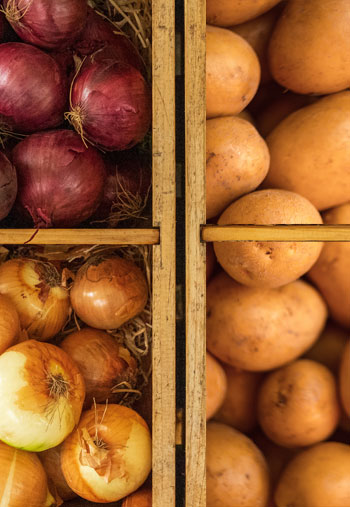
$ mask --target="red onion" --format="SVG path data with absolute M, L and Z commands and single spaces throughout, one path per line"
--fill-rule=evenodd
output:
M 87 56 L 108 45 L 115 53 L 116 59 L 128 63 L 137 69 L 144 73 L 145 69 L 144 64 L 136 48 L 125 35 L 113 33 L 117 28 L 111 23 L 100 15 L 95 12 L 92 8 L 88 7 L 88 12 L 87 21 L 84 29 L 77 40 L 74 45 L 74 49 L 80 57 Z
M 105 168 L 101 155 L 92 147 L 86 148 L 79 136 L 74 132 L 67 130 L 56 130 L 31 135 L 17 145 L 13 150 L 12 159 L 17 170 L 18 180 L 18 192 L 17 203 L 22 212 L 30 214 L 36 228 L 71 226 L 77 225 L 91 216 L 100 204 L 103 192 L 105 177 Z
M 149 128 L 151 119 L 151 98 L 148 86 L 141 73 L 129 64 L 115 60 L 113 53 L 109 49 L 105 48 L 88 57 L 82 66 L 72 85 L 71 100 L 71 111 L 67 116 L 78 132 L 83 134 L 91 142 L 107 150 L 124 150 L 132 147 L 142 140 Z
M 17 192 L 17 179 L 16 170 L 5 155 L 0 151 L 0 220 L 6 217 L 10 211 L 15 201 Z
M 113 210 L 113 205 L 120 205 L 121 209 L 125 201 L 134 201 L 136 208 L 139 204 L 140 209 L 145 202 L 149 192 L 152 179 L 152 175 L 151 166 L 141 159 L 140 155 L 136 151 L 132 150 L 131 151 L 114 153 L 105 160 L 107 172 L 107 177 L 101 204 L 94 215 L 94 219 L 98 220 L 107 218 Z
M 63 122 L 63 115 L 67 99 L 67 89 L 66 82 L 58 65 L 52 57 L 35 47 L 22 43 L 6 43 L 0 45 L 0 123 L 2 123 L 2 130 L 14 130 L 18 132 L 30 133 L 35 131 L 57 126 Z
M 87 15 L 87 4 L 86 0 L 3 0 L 4 8 L 8 20 L 20 38 L 26 42 L 45 48 L 60 48 L 69 46 L 78 36 L 84 27 Z

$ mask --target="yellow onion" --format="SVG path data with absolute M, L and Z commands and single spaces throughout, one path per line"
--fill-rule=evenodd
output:
M 45 507 L 49 496 L 48 492 L 47 479 L 44 469 L 37 455 L 23 450 L 15 449 L 0 441 L 0 505 L 5 507 Z
M 13 304 L 6 296 L 0 295 L 0 354 L 6 350 L 9 347 L 17 342 L 20 337 L 20 323 L 17 311 Z
M 51 338 L 61 330 L 68 318 L 70 307 L 68 290 L 62 286 L 59 274 L 53 264 L 25 258 L 18 258 L 4 262 L 0 267 L 0 294 L 6 295 L 14 305 L 18 313 L 22 327 L 26 330 L 30 338 L 34 338 L 43 341 Z
M 61 464 L 64 475 L 69 486 L 79 495 L 88 500 L 101 503 L 114 502 L 119 500 L 137 490 L 145 481 L 151 469 L 151 439 L 150 432 L 146 423 L 134 410 L 120 405 L 98 405 L 83 413 L 77 429 L 66 439 L 62 447 Z
M 53 486 L 51 490 L 56 492 L 62 500 L 69 500 L 77 496 L 76 495 L 67 484 L 62 471 L 61 466 L 61 454 L 62 444 L 55 447 L 39 453 L 38 455 L 42 463 L 49 480 Z
M 122 504 L 122 507 L 152 507 L 152 492 L 150 488 L 143 488 L 125 498 Z
M 39 451 L 48 449 L 61 443 L 78 423 L 84 400 L 85 391 L 83 378 L 76 365 L 63 350 L 51 344 L 39 342 L 34 340 L 27 340 L 6 350 L 0 357 L 0 439 L 11 446 L 31 451 Z
M 86 328 L 69 334 L 62 342 L 60 346 L 74 361 L 78 366 L 84 378 L 86 393 L 84 406 L 90 408 L 94 398 L 97 403 L 104 402 L 108 399 L 111 401 L 117 402 L 121 395 L 117 393 L 118 387 L 134 388 L 136 384 L 137 370 L 137 362 L 126 348 L 117 343 L 116 339 L 111 336 L 106 332 L 92 328 Z
M 71 304 L 77 315 L 89 326 L 100 329 L 116 329 L 142 311 L 146 304 L 148 296 L 148 289 L 146 280 L 141 270 L 134 262 L 118 257 L 113 257 L 106 259 L 96 258 L 87 262 L 79 269 L 71 290 Z

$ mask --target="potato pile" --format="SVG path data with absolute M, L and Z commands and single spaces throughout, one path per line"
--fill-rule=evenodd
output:
M 207 507 L 350 507 L 350 243 L 332 242 L 217 242 L 207 248 Z M 350 224 L 350 12 L 348 0 L 207 0 L 207 92 L 206 201 L 207 221 L 221 225 L 240 224 L 264 225 L 281 224 Z

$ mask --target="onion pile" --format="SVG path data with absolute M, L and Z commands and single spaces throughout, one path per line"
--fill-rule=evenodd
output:
M 31 216 L 35 227 L 52 227 L 73 226 L 77 225 L 92 215 L 101 202 L 105 177 L 105 167 L 100 154 L 92 147 L 86 148 L 78 135 L 71 131 L 65 130 L 57 130 L 41 133 L 33 134 L 18 144 L 13 151 L 13 161 L 17 169 L 18 177 L 19 193 L 17 201 L 22 214 Z
M 90 219 L 93 224 L 102 219 L 113 228 L 119 220 L 112 209 L 115 198 L 115 188 L 112 202 L 105 204 L 104 188 L 107 202 L 111 193 L 109 185 L 105 185 L 105 170 L 103 161 L 96 148 L 106 151 L 127 151 L 142 141 L 150 127 L 151 117 L 151 92 L 145 77 L 147 73 L 144 62 L 131 40 L 102 14 L 90 7 L 87 0 L 3 0 L 0 17 L 0 143 L 6 143 L 5 152 L 9 162 L 0 154 L 0 221 L 9 215 L 8 223 L 26 227 L 33 223 L 35 228 L 58 227 L 75 227 Z M 119 215 L 126 219 L 140 217 L 145 203 L 137 198 L 135 202 L 118 202 L 122 209 Z M 125 175 L 125 181 L 132 181 L 136 173 L 130 165 L 130 174 Z M 101 204 L 101 211 L 93 216 Z M 35 136 L 24 139 L 29 133 Z M 74 137 L 73 126 L 78 131 Z M 17 188 L 16 171 L 19 184 Z

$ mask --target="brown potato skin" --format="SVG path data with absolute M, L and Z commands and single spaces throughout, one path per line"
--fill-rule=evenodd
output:
M 309 277 L 318 288 L 325 299 L 329 308 L 331 317 L 338 323 L 344 327 L 350 330 L 350 242 L 327 242 L 324 247 L 319 258 L 308 274 Z M 328 225 L 337 224 L 350 224 L 350 201 L 348 203 L 330 210 L 323 214 L 324 223 Z
M 222 271 L 212 279 L 207 288 L 207 349 L 223 362 L 234 367 L 250 371 L 265 371 L 279 367 L 295 359 L 304 353 L 317 339 L 324 326 L 327 315 L 326 305 L 317 290 L 304 281 L 300 280 L 276 289 L 249 288 L 237 283 Z
M 294 281 L 307 272 L 319 257 L 323 244 L 314 242 L 244 242 L 214 242 L 214 249 L 218 261 L 225 271 L 238 282 L 248 286 L 255 287 L 275 288 Z M 223 212 L 218 221 L 218 225 L 239 224 L 267 225 L 278 224 L 322 224 L 322 218 L 313 205 L 303 197 L 295 193 L 276 189 L 270 189 L 253 192 L 242 197 L 233 203 Z
M 298 447 L 312 445 L 328 438 L 336 428 L 340 418 L 340 410 L 335 379 L 332 373 L 324 366 L 317 362 L 305 359 L 300 359 L 269 374 L 264 381 L 260 389 L 258 397 L 258 419 L 261 427 L 269 439 L 281 446 L 290 447 Z
M 343 407 L 348 417 L 350 417 L 350 341 L 348 341 L 344 349 L 340 365 L 339 374 L 339 380 L 340 394 Z
M 266 507 L 269 493 L 269 474 L 265 459 L 260 451 L 250 439 L 238 431 L 226 425 L 215 422 L 208 422 L 207 429 L 206 464 L 207 468 L 207 507 Z
M 237 198 L 256 189 L 264 179 L 269 169 L 270 157 L 266 143 L 251 123 L 236 116 L 208 119 L 206 125 L 206 213 L 207 219 L 215 217 Z
M 259 61 L 254 51 L 251 47 L 243 38 L 229 30 L 208 25 L 206 32 L 206 106 L 207 118 L 235 115 L 241 112 L 248 104 L 254 96 L 257 90 L 260 79 L 260 68 Z
M 346 331 L 331 321 L 328 321 L 320 336 L 311 349 L 310 349 L 304 354 L 304 358 L 316 361 L 326 366 L 335 374 L 338 372 L 339 367 L 345 345 L 347 341 L 348 335 Z
M 261 83 L 263 84 L 269 82 L 272 78 L 268 64 L 267 51 L 270 37 L 274 26 L 281 11 L 281 4 L 277 4 L 276 8 L 270 10 L 259 16 L 244 23 L 233 26 L 231 29 L 246 40 L 252 47 L 258 56 L 261 69 Z
M 212 418 L 222 404 L 225 398 L 227 389 L 227 381 L 226 374 L 222 366 L 217 359 L 214 358 L 208 351 L 206 354 L 206 420 Z
M 235 0 L 233 3 L 232 0 L 207 0 L 206 6 L 207 22 L 214 25 L 221 26 L 229 26 L 239 24 L 259 16 L 273 7 L 282 0 Z
M 225 372 L 227 380 L 227 388 L 226 395 L 219 409 L 216 413 L 214 419 L 219 422 L 229 425 L 240 431 L 247 433 L 253 430 L 257 422 L 256 407 L 257 393 L 262 377 L 259 373 L 242 370 L 223 364 L 223 368 Z
M 271 36 L 269 48 L 269 61 L 271 72 L 275 80 L 286 88 L 301 94 L 330 94 L 343 90 L 350 85 L 350 33 L 349 29 L 350 19 L 349 0 L 290 0 L 278 21 Z
M 301 507 L 346 507 L 350 505 L 350 483 L 349 479 L 350 461 L 350 445 L 336 442 L 325 442 L 316 445 L 299 453 L 287 466 L 282 475 L 275 493 L 275 500 L 277 507 L 286 507 L 290 506 Z
M 314 103 L 298 110 L 288 116 L 278 124 L 266 138 L 271 157 L 270 168 L 263 185 L 264 188 L 279 188 L 293 191 L 307 198 L 319 210 L 325 210 L 347 202 L 350 194 L 350 138 L 349 134 L 350 126 L 350 90 L 319 99 Z

